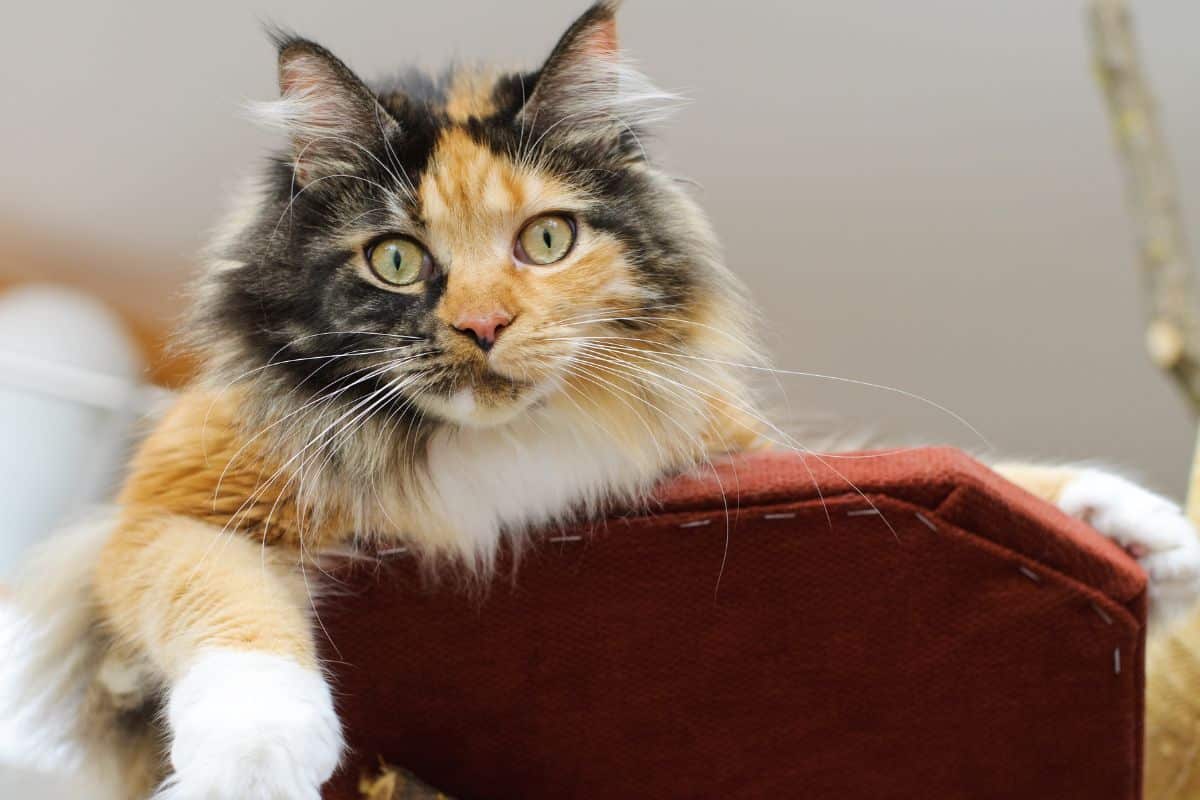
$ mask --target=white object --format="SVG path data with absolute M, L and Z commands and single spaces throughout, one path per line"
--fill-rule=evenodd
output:
M 9 575 L 29 545 L 47 536 L 81 508 L 106 500 L 114 489 L 131 440 L 133 422 L 146 406 L 147 390 L 141 386 L 142 360 L 118 318 L 97 300 L 76 291 L 48 286 L 27 286 L 0 295 L 0 487 L 0 580 Z

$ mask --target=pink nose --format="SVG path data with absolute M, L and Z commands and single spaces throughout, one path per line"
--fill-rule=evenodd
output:
M 489 351 L 502 331 L 512 322 L 512 316 L 502 311 L 497 310 L 484 313 L 471 313 L 465 314 L 454 323 L 455 329 L 473 338 L 477 345 L 485 352 Z

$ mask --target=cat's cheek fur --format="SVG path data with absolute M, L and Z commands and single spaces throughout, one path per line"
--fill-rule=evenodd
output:
M 228 649 L 215 649 L 204 652 L 170 690 L 166 713 L 172 737 L 171 758 L 173 774 L 156 796 L 156 800 L 320 800 L 320 786 L 333 774 L 343 751 L 343 739 L 329 687 L 321 673 L 280 655 Z

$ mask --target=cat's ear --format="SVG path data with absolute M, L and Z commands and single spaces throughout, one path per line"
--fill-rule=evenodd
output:
M 278 34 L 273 36 L 279 49 L 278 63 L 280 99 L 255 106 L 256 115 L 268 124 L 286 130 L 292 141 L 292 156 L 297 183 L 307 184 L 321 177 L 346 172 L 365 159 L 370 160 L 369 152 L 399 131 L 399 124 L 381 105 L 373 92 L 344 63 L 323 47 L 305 39 Z
M 621 0 L 599 0 L 568 28 L 538 73 L 533 89 L 521 113 L 522 122 L 544 130 L 552 126 L 589 131 L 598 134 L 608 132 L 616 135 L 644 127 L 669 113 L 678 100 L 676 96 L 657 88 L 635 68 L 621 52 L 618 42 L 616 15 Z

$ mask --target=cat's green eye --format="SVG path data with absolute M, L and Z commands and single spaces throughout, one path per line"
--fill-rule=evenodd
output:
M 576 236 L 576 225 L 573 219 L 563 214 L 546 214 L 532 219 L 523 227 L 517 238 L 514 248 L 514 256 L 523 263 L 540 266 L 552 264 L 561 260 L 569 253 L 574 244 Z
M 377 240 L 367 247 L 365 255 L 372 272 L 381 280 L 389 285 L 404 286 L 428 278 L 432 272 L 432 260 L 427 250 L 414 240 L 404 237 L 393 236 Z

